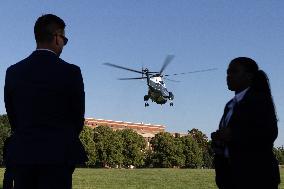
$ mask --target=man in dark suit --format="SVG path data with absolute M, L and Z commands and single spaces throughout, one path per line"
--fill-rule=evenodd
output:
M 263 70 L 259 70 L 258 66 L 254 60 L 246 57 L 240 57 L 232 60 L 227 71 L 227 82 L 229 90 L 235 91 L 235 97 L 226 104 L 225 110 L 219 126 L 219 129 L 211 134 L 212 141 L 215 152 L 215 161 L 216 183 L 219 188 L 226 189 L 249 189 L 253 188 L 262 189 L 277 189 L 280 182 L 278 163 L 273 152 L 273 145 L 278 133 L 276 113 L 271 92 L 268 78 Z
M 38 18 L 34 27 L 34 31 L 37 48 L 31 55 L 19 62 L 9 67 L 6 72 L 6 76 L 4 94 L 6 109 L 13 132 L 9 144 L 6 155 L 7 163 L 13 170 L 15 189 L 50 188 L 70 189 L 72 186 L 72 176 L 75 165 L 82 164 L 87 160 L 86 154 L 82 145 L 79 139 L 79 135 L 84 125 L 84 117 L 85 101 L 84 86 L 80 68 L 61 59 L 59 57 L 68 40 L 65 36 L 65 22 L 60 18 L 51 14 L 47 14 Z
M 13 189 L 13 182 L 14 180 L 11 168 L 12 167 L 6 165 L 6 163 L 6 154 L 8 143 L 9 143 L 10 137 L 6 138 L 6 139 L 4 143 L 3 150 L 3 154 L 4 166 L 5 164 L 6 166 L 5 171 L 3 177 L 3 189 Z

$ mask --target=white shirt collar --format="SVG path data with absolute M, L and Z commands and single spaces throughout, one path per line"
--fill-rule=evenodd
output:
M 48 51 L 54 53 L 55 55 L 57 54 L 53 51 L 49 49 L 45 49 L 42 48 L 38 49 L 35 50 L 39 51 Z
M 249 88 L 247 88 L 245 89 L 234 96 L 234 97 L 231 101 L 227 106 L 229 107 L 227 108 L 233 109 L 233 107 L 234 107 L 236 103 L 238 103 L 242 100 Z
M 239 103 L 243 98 L 247 92 L 249 88 L 250 87 L 247 88 L 235 95 L 234 99 Z

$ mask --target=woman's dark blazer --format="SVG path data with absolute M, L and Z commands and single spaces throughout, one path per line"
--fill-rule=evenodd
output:
M 250 89 L 249 89 L 242 100 L 234 107 L 234 110 L 228 125 L 232 130 L 232 139 L 228 146 L 230 157 L 234 185 L 238 188 L 244 188 L 249 187 L 247 183 L 253 183 L 253 188 L 258 188 L 255 186 L 271 186 L 276 183 L 278 183 L 280 179 L 279 172 L 278 163 L 273 153 L 273 144 L 278 135 L 277 120 L 274 109 L 274 105 L 269 96 L 263 93 Z

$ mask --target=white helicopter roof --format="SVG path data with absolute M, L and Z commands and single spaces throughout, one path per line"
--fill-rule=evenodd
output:
M 165 84 L 162 78 L 163 77 L 157 76 L 153 76 L 155 77 L 152 77 L 149 79 L 155 83 L 158 83 L 164 86 L 165 86 Z

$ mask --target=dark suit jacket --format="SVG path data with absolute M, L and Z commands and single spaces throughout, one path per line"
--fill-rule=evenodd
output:
M 278 135 L 277 120 L 272 103 L 266 94 L 249 89 L 242 100 L 237 104 L 235 105 L 233 113 L 227 127 L 232 128 L 232 140 L 227 144 L 229 151 L 230 160 L 232 169 L 233 185 L 237 188 L 251 188 L 249 187 L 258 188 L 272 188 L 272 186 L 278 183 L 280 179 L 279 172 L 278 163 L 273 153 L 273 144 Z
M 7 163 L 11 165 L 42 164 L 80 164 L 86 161 L 86 155 L 83 147 L 78 137 L 84 125 L 84 110 L 85 98 L 83 81 L 79 67 L 65 62 L 53 53 L 45 50 L 38 50 L 33 52 L 30 56 L 7 69 L 5 83 L 4 96 L 6 109 L 13 132 L 13 134 L 10 140 L 7 152 Z

